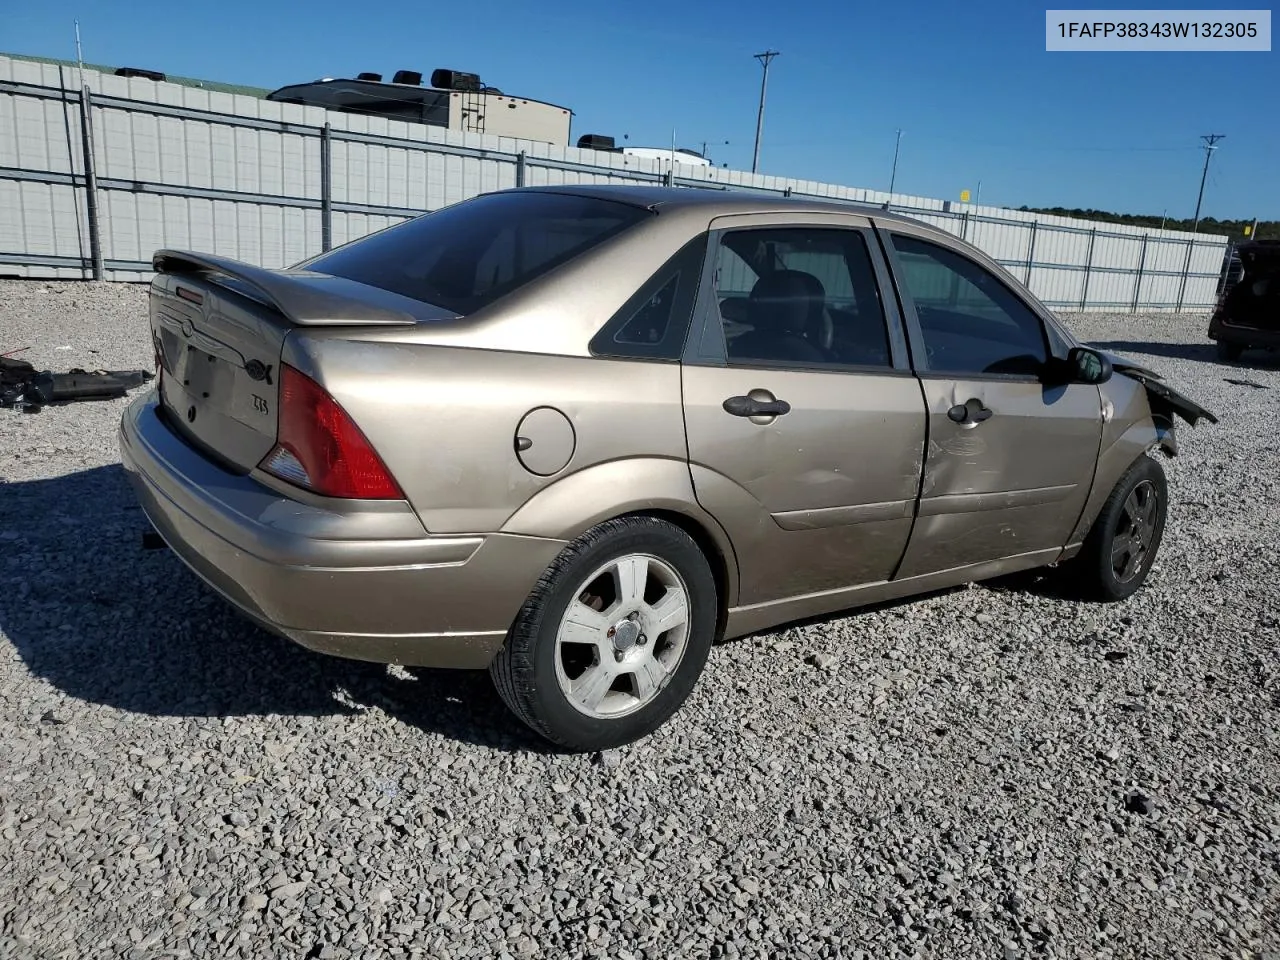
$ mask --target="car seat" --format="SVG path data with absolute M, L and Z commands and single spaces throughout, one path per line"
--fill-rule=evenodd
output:
M 831 336 L 831 321 L 825 307 L 825 288 L 813 274 L 792 270 L 778 270 L 761 277 L 751 291 L 747 316 L 751 331 L 732 341 L 730 351 L 731 359 L 755 359 L 820 363 L 828 360 L 827 349 Z

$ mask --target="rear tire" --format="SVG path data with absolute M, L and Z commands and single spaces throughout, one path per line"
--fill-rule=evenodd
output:
M 1135 593 L 1145 582 L 1160 546 L 1167 517 L 1168 492 L 1166 476 L 1160 463 L 1145 455 L 1138 458 L 1123 475 L 1104 504 L 1071 568 L 1075 585 L 1082 598 L 1103 602 L 1121 601 Z
M 1244 348 L 1239 344 L 1218 340 L 1216 344 L 1217 357 L 1219 361 L 1227 363 L 1235 363 L 1241 358 Z
M 603 522 L 567 546 L 539 580 L 518 615 L 489 670 L 500 697 L 517 717 L 545 739 L 574 751 L 604 750 L 642 739 L 662 725 L 685 703 L 704 667 L 716 631 L 718 603 L 714 578 L 706 558 L 690 536 L 670 523 L 650 517 L 628 517 Z

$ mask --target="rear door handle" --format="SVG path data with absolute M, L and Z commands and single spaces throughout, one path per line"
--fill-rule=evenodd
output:
M 786 401 L 777 399 L 767 400 L 760 400 L 747 396 L 740 395 L 727 398 L 722 405 L 724 410 L 732 415 L 740 417 L 776 416 L 788 414 L 791 408 L 790 404 Z
M 953 421 L 960 424 L 978 424 L 992 417 L 993 411 L 988 408 L 977 398 L 971 398 L 963 404 L 957 404 L 949 409 L 947 415 Z

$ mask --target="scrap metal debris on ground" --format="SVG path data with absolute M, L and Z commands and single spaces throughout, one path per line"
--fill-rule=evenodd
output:
M 1251 387 L 1261 389 L 1270 389 L 1266 385 L 1249 380 L 1229 378 L 1223 378 L 1225 382 L 1230 383 L 1234 385 Z
M 13 408 L 32 413 L 38 412 L 45 406 L 83 401 L 113 399 L 125 396 L 129 390 L 153 379 L 155 374 L 145 370 L 117 371 L 73 369 L 65 373 L 54 373 L 50 371 L 37 371 L 31 363 L 0 354 L 0 407 Z

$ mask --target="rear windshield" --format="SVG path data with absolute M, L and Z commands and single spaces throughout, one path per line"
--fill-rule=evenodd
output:
M 510 192 L 482 196 L 450 206 L 350 243 L 305 264 L 304 268 L 374 286 L 465 315 L 479 309 L 649 216 L 645 209 L 606 200 L 559 194 Z

